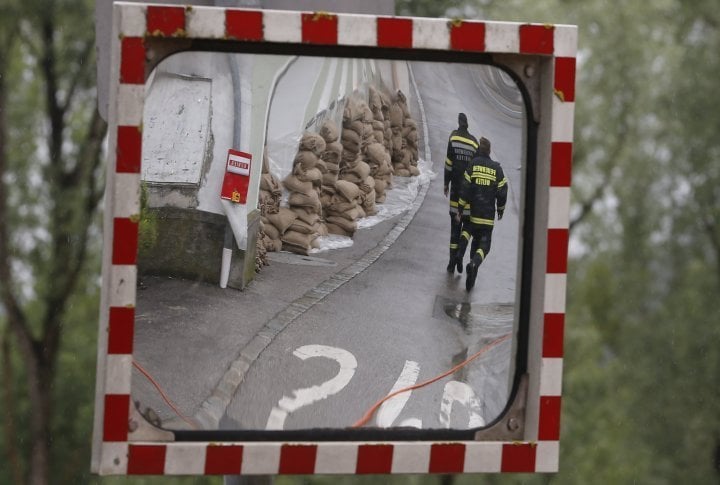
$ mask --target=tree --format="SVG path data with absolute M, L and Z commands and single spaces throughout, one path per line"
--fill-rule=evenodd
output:
M 57 374 L 63 327 L 82 323 L 70 319 L 74 292 L 94 287 L 84 274 L 93 223 L 102 191 L 98 170 L 106 126 L 95 109 L 94 82 L 92 3 L 79 0 L 9 3 L 12 15 L 3 15 L 4 21 L 12 20 L 6 38 L 0 39 L 0 161 L 0 295 L 4 311 L 3 326 L 12 336 L 12 343 L 3 347 L 4 386 L 12 391 L 18 380 L 14 373 L 15 364 L 26 379 L 26 386 L 15 395 L 3 395 L 4 419 L 7 431 L 5 446 L 15 477 L 23 474 L 26 482 L 36 484 L 50 483 Z M 23 463 L 18 462 L 17 436 L 10 425 L 26 411 L 30 433 Z

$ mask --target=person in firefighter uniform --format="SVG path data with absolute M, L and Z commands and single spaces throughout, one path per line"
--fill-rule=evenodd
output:
M 496 213 L 498 221 L 503 218 L 507 198 L 508 182 L 500 164 L 490 158 L 491 143 L 485 138 L 481 138 L 478 143 L 479 147 L 474 157 L 465 171 L 463 188 L 458 203 L 458 210 L 457 219 L 461 220 L 469 204 L 469 222 L 463 225 L 456 259 L 461 262 L 470 239 L 472 238 L 470 261 L 466 268 L 467 276 L 465 288 L 469 291 L 474 286 L 478 268 L 486 258 L 490 250 L 493 227 Z
M 451 223 L 450 240 L 450 254 L 447 272 L 453 274 L 456 266 L 458 272 L 462 273 L 462 258 L 458 259 L 456 257 L 463 225 L 463 220 L 457 218 L 458 210 L 458 204 L 466 168 L 472 159 L 478 147 L 477 139 L 469 133 L 467 117 L 463 112 L 458 114 L 458 128 L 451 133 L 448 141 L 444 175 L 444 193 L 446 197 L 450 194 L 449 210 Z

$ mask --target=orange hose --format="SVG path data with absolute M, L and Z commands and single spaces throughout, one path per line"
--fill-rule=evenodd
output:
M 424 387 L 454 373 L 475 359 L 495 346 L 510 338 L 511 334 L 506 334 L 487 345 L 464 361 L 458 364 L 446 372 L 426 381 L 400 389 L 387 395 L 376 403 L 365 413 L 361 419 L 354 423 L 351 427 L 356 428 L 363 426 L 370 420 L 376 411 L 384 402 L 401 393 Z
M 165 393 L 158 383 L 154 379 L 140 364 L 133 360 L 133 366 L 146 377 L 157 390 L 167 405 L 184 421 L 194 429 L 198 429 L 198 425 L 193 421 L 189 418 L 182 414 L 177 407 L 172 401 Z

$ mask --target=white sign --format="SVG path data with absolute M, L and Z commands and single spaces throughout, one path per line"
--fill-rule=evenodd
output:
M 230 153 L 228 155 L 227 167 L 227 171 L 236 174 L 246 176 L 250 176 L 250 158 L 241 155 Z

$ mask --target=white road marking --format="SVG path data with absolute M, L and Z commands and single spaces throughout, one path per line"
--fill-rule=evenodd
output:
M 272 408 L 265 429 L 270 430 L 282 430 L 286 419 L 289 414 L 303 407 L 324 399 L 341 391 L 350 381 L 354 375 L 357 364 L 355 356 L 344 349 L 321 345 L 306 345 L 295 350 L 293 354 L 302 360 L 314 357 L 322 357 L 334 360 L 339 364 L 340 368 L 336 376 L 321 384 L 293 391 L 293 397 L 284 396 L 279 400 L 278 405 Z
M 464 383 L 456 381 L 450 381 L 445 386 L 441 406 L 439 420 L 442 426 L 449 429 L 451 426 L 451 415 L 453 404 L 456 402 L 466 407 L 469 417 L 468 429 L 484 426 L 486 422 L 482 416 L 482 409 L 480 401 L 471 387 Z
M 397 395 L 386 401 L 382 404 L 377 414 L 376 422 L 379 427 L 386 428 L 390 427 L 397 418 L 411 396 L 412 391 L 407 391 Z M 417 380 L 419 373 L 419 363 L 412 361 L 405 361 L 403 369 L 397 380 L 388 394 L 391 394 L 403 388 L 414 385 Z
M 420 429 L 422 429 L 422 420 L 418 418 L 409 418 L 404 420 L 398 425 L 401 427 L 412 427 Z

